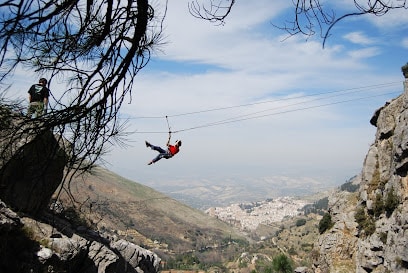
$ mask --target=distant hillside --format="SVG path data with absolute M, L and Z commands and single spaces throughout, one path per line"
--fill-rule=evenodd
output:
M 224 207 L 234 203 L 253 202 L 285 196 L 298 196 L 304 198 L 316 194 L 320 194 L 339 186 L 333 182 L 305 177 L 301 177 L 293 178 L 279 175 L 275 176 L 254 178 L 242 177 L 236 177 L 220 180 L 216 179 L 196 180 L 186 182 L 185 180 L 157 181 L 151 181 L 148 185 L 162 192 L 166 192 L 170 196 L 192 207 L 205 210 L 211 207 Z
M 153 189 L 121 177 L 105 169 L 97 167 L 91 174 L 76 178 L 70 183 L 71 196 L 75 198 L 75 206 L 80 209 L 83 216 L 88 220 L 100 231 L 114 231 L 119 236 L 123 236 L 147 248 L 159 249 L 165 253 L 185 252 L 191 250 L 198 250 L 204 247 L 220 245 L 225 238 L 240 239 L 244 238 L 240 233 L 220 220 L 210 217 L 202 211 L 191 208 Z M 66 191 L 62 191 L 60 199 L 65 208 L 74 204 Z

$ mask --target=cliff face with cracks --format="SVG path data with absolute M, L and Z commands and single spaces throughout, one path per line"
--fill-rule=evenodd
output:
M 155 273 L 159 270 L 160 258 L 154 253 L 127 241 L 95 232 L 83 226 L 73 224 L 48 209 L 52 195 L 61 183 L 67 156 L 67 146 L 50 131 L 42 131 L 25 126 L 24 117 L 14 114 L 0 106 L 0 272 L 18 272 L 22 273 L 53 272 L 111 273 L 116 272 L 133 273 L 138 272 Z
M 376 111 L 370 121 L 377 129 L 374 143 L 370 147 L 365 159 L 361 173 L 352 182 L 360 186 L 358 192 L 354 193 L 339 191 L 329 198 L 329 211 L 334 225 L 319 237 L 314 248 L 314 272 L 355 272 L 360 273 L 373 272 L 408 272 L 408 127 L 408 79 L 405 79 L 403 93 Z
M 51 215 L 44 214 L 40 220 L 24 216 L 19 216 L 0 201 L 0 272 L 18 272 L 23 273 L 52 272 L 112 273 L 116 272 L 131 273 L 155 273 L 159 271 L 160 258 L 154 253 L 125 240 L 104 237 L 97 233 L 82 227 L 74 227 L 68 222 Z

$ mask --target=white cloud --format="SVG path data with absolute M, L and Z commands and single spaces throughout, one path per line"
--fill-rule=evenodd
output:
M 408 13 L 407 9 L 405 8 L 402 8 L 398 9 L 393 9 L 381 16 L 369 15 L 365 16 L 366 19 L 380 29 L 387 33 L 391 32 L 396 28 L 400 28 L 400 30 L 407 29 L 408 19 L 407 13 Z M 393 1 L 396 2 L 398 1 Z
M 378 55 L 382 52 L 376 47 L 369 47 L 371 48 L 366 48 L 358 50 L 354 50 L 349 52 L 349 56 L 353 58 L 354 59 L 361 59 L 373 57 Z
M 408 49 L 408 36 L 406 39 L 405 37 L 402 41 L 402 46 L 407 49 Z
M 197 19 L 188 14 L 187 1 L 170 1 L 164 32 L 169 43 L 163 46 L 164 53 L 153 56 L 154 63 L 164 60 L 190 66 L 205 64 L 201 69 L 186 71 L 179 67 L 159 71 L 146 68 L 135 79 L 132 104 L 124 104 L 121 113 L 133 117 L 148 116 L 161 117 L 149 119 L 131 119 L 129 129 L 136 132 L 129 137 L 133 146 L 125 150 L 114 149 L 108 159 L 112 164 L 111 169 L 136 180 L 174 179 L 177 175 L 201 177 L 227 176 L 233 172 L 247 173 L 253 176 L 304 171 L 315 172 L 326 169 L 331 174 L 349 178 L 362 166 L 363 159 L 376 130 L 369 123 L 370 116 L 388 97 L 372 98 L 350 104 L 328 105 L 332 102 L 373 95 L 374 90 L 361 94 L 353 91 L 343 96 L 307 102 L 308 97 L 287 101 L 283 100 L 268 103 L 217 111 L 208 110 L 275 100 L 302 95 L 330 92 L 400 80 L 399 63 L 396 76 L 384 67 L 376 68 L 382 64 L 381 54 L 392 54 L 385 49 L 376 47 L 354 50 L 333 41 L 323 50 L 321 42 L 312 39 L 306 42 L 302 37 L 295 36 L 283 42 L 269 23 L 292 2 L 284 0 L 280 1 L 261 0 L 253 1 L 238 1 L 225 26 L 216 26 L 208 22 Z M 144 146 L 145 138 L 155 144 L 165 144 L 167 128 L 166 115 L 172 115 L 169 119 L 172 130 L 183 130 L 173 136 L 183 140 L 182 152 L 173 159 L 150 166 L 145 165 L 155 154 Z M 216 126 L 206 126 L 212 123 L 257 112 L 269 116 Z M 345 36 L 351 41 L 364 45 L 371 45 L 370 32 L 355 32 Z M 200 111 L 204 113 L 190 115 L 186 114 Z M 367 59 L 373 57 L 373 63 L 367 63 Z M 323 107 L 312 106 L 329 104 Z M 391 86 L 398 90 L 399 86 Z
M 298 94 L 323 93 L 355 87 L 393 81 L 401 77 L 372 73 L 373 68 L 364 62 L 368 58 L 376 56 L 382 52 L 379 48 L 373 47 L 353 51 L 340 44 L 333 44 L 323 49 L 320 41 L 310 40 L 306 43 L 303 38 L 296 36 L 281 43 L 281 36 L 272 36 L 273 26 L 270 32 L 258 26 L 272 21 L 277 12 L 269 1 L 263 2 L 264 8 L 251 9 L 250 2 L 238 2 L 234 15 L 228 18 L 226 25 L 221 27 L 194 18 L 177 8 L 183 8 L 182 4 L 169 3 L 169 15 L 166 28 L 171 42 L 165 48 L 165 55 L 154 56 L 158 58 L 215 66 L 212 70 L 199 72 L 187 71 L 180 73 L 169 70 L 161 74 L 144 72 L 137 81 L 138 91 L 132 105 L 124 105 L 124 111 L 135 116 L 162 116 L 219 108 L 277 99 Z M 383 104 L 384 98 L 372 101 L 356 102 L 356 107 L 332 105 L 290 112 L 294 109 L 353 98 L 350 94 L 344 97 L 312 102 L 290 107 L 283 106 L 297 101 L 284 101 L 230 109 L 226 111 L 212 111 L 199 114 L 169 117 L 173 130 L 188 130 L 177 133 L 174 138 L 183 138 L 183 151 L 177 159 L 162 162 L 152 168 L 145 167 L 146 163 L 154 154 L 143 146 L 145 137 L 158 144 L 165 142 L 166 135 L 160 134 L 133 134 L 132 139 L 138 144 L 128 151 L 125 162 L 132 162 L 132 170 L 137 169 L 137 176 L 150 180 L 163 176 L 175 169 L 183 168 L 183 175 L 212 176 L 237 172 L 249 173 L 253 175 L 300 170 L 329 170 L 333 173 L 343 173 L 344 177 L 355 175 L 354 171 L 359 169 L 375 131 L 368 122 L 374 110 Z M 165 118 L 150 120 L 132 120 L 132 128 L 141 132 L 148 130 L 166 132 Z M 216 126 L 206 125 L 256 112 L 270 116 Z M 361 44 L 368 45 L 374 40 L 358 32 L 346 37 Z M 139 155 L 131 161 L 135 154 Z
M 363 45 L 370 45 L 374 43 L 374 40 L 368 37 L 361 32 L 352 32 L 343 36 L 345 39 L 353 43 Z

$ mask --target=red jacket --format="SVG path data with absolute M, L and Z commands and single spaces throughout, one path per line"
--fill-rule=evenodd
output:
M 179 152 L 179 148 L 178 146 L 168 145 L 168 149 L 169 153 L 173 156 Z

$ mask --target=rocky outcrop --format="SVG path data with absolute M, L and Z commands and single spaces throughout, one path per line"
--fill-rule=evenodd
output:
M 356 193 L 342 192 L 337 192 L 329 197 L 329 202 L 330 212 L 334 226 L 319 237 L 315 243 L 314 252 L 318 254 L 313 256 L 314 258 L 314 273 L 339 272 L 354 272 L 355 264 L 353 261 L 355 257 L 355 249 L 357 242 L 357 225 L 354 220 L 354 211 L 357 200 L 355 197 Z
M 0 272 L 59 272 L 74 273 L 78 272 L 89 273 L 109 273 L 113 272 L 134 273 L 138 272 L 155 273 L 159 271 L 160 258 L 155 254 L 134 244 L 124 240 L 115 240 L 103 237 L 83 227 L 75 229 L 67 222 L 53 215 L 49 215 L 41 221 L 26 217 L 20 218 L 2 202 L 0 202 Z M 47 224 L 46 221 L 54 223 L 53 225 Z
M 12 211 L 7 207 L 5 203 L 0 201 L 0 234 L 4 234 L 12 230 L 23 227 L 21 222 L 20 219 L 16 213 Z
M 111 236 L 103 236 L 77 223 L 72 224 L 55 211 L 51 212 L 48 208 L 52 196 L 61 184 L 63 177 L 69 150 L 65 147 L 66 143 L 53 134 L 52 130 L 45 128 L 40 120 L 29 120 L 0 106 L 0 272 L 38 273 L 42 272 L 87 273 L 156 273 L 159 269 L 160 258 L 155 254 L 134 244 L 124 240 L 119 240 Z
M 46 208 L 52 195 L 60 184 L 62 179 L 67 157 L 65 148 L 49 129 L 42 129 L 39 122 L 28 121 L 21 116 L 13 116 L 13 118 L 7 121 L 7 117 L 1 115 L 0 151 L 0 199 L 17 211 L 28 213 L 34 215 L 39 213 Z
M 318 241 L 315 245 L 314 266 L 315 272 L 355 272 L 360 273 L 373 272 L 408 272 L 408 141 L 408 79 L 404 84 L 404 92 L 397 98 L 387 103 L 375 112 L 370 122 L 377 127 L 375 141 L 370 147 L 365 160 L 361 174 L 353 181 L 361 186 L 357 193 L 338 192 L 329 199 L 329 211 L 335 225 L 319 237 Z

